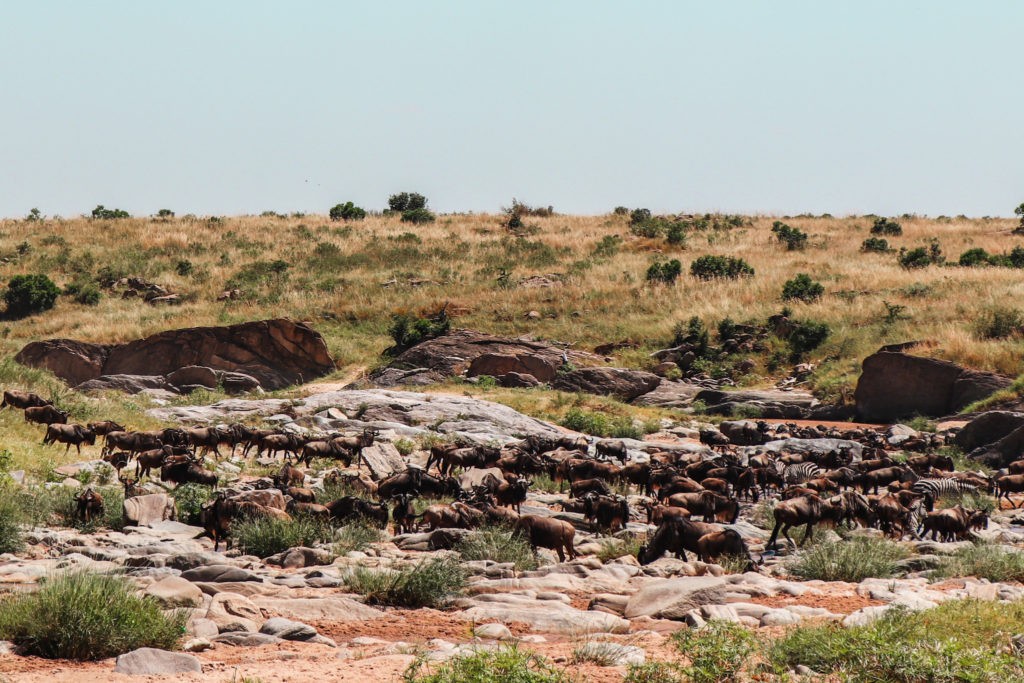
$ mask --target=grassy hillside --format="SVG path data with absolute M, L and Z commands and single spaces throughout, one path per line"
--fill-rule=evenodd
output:
M 620 351 L 618 361 L 633 366 L 648 364 L 647 353 L 670 342 L 674 324 L 699 315 L 711 330 L 723 318 L 760 320 L 780 311 L 783 282 L 802 272 L 825 285 L 825 296 L 815 303 L 789 302 L 795 317 L 827 322 L 833 331 L 825 345 L 811 354 L 812 360 L 826 361 L 815 377 L 820 389 L 834 395 L 847 394 L 859 360 L 881 344 L 916 339 L 934 340 L 933 354 L 969 365 L 1016 375 L 1024 351 L 1015 339 L 984 339 L 975 321 L 1019 299 L 1024 287 L 1019 270 L 1006 267 L 931 266 L 917 270 L 900 267 L 895 253 L 862 253 L 873 217 L 781 219 L 809 235 L 805 249 L 789 251 L 770 231 L 775 217 L 743 218 L 740 226 L 685 230 L 685 244 L 631 234 L 629 215 L 526 217 L 522 236 L 511 235 L 501 215 L 444 215 L 432 224 L 415 226 L 388 216 L 347 223 L 311 215 L 301 217 L 253 216 L 218 219 L 158 219 L 7 221 L 0 222 L 0 282 L 20 273 L 46 272 L 61 286 L 114 276 L 140 276 L 184 296 L 183 305 L 158 308 L 107 294 L 93 307 L 62 296 L 52 312 L 2 324 L 2 353 L 11 355 L 29 340 L 61 335 L 93 341 L 118 341 L 177 326 L 229 323 L 271 316 L 288 316 L 312 321 L 325 336 L 342 370 L 373 366 L 390 342 L 386 331 L 395 312 L 429 313 L 448 301 L 455 325 L 501 334 L 523 334 L 569 342 L 583 348 L 628 338 L 642 347 Z M 1003 254 L 1024 241 L 1011 233 L 1014 220 L 928 219 L 902 218 L 903 236 L 887 236 L 891 247 L 919 247 L 936 238 L 950 263 L 971 247 Z M 757 271 L 754 277 L 731 281 L 702 281 L 688 275 L 689 262 L 704 253 L 742 257 Z M 644 273 L 653 261 L 680 259 L 684 273 L 674 285 L 647 284 Z M 515 285 L 522 277 L 558 273 L 564 284 L 553 288 L 526 288 Z M 233 286 L 243 291 L 241 300 L 216 302 L 217 295 Z M 760 363 L 748 381 L 753 384 L 772 374 Z M 906 307 L 890 316 L 886 304 Z

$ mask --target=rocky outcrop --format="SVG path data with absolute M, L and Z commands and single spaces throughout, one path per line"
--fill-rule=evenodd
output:
M 954 444 L 966 452 L 997 442 L 1018 428 L 1024 426 L 1024 413 L 1009 411 L 991 411 L 979 415 L 964 426 L 954 438 Z
M 614 396 L 624 401 L 630 401 L 650 392 L 660 384 L 661 378 L 652 373 L 622 368 L 600 367 L 587 367 L 560 374 L 551 383 L 552 387 L 563 391 L 582 392 L 607 396 Z
M 441 337 L 424 341 L 396 356 L 388 367 L 372 374 L 370 380 L 377 386 L 395 386 L 401 384 L 424 384 L 446 380 L 450 377 L 466 374 L 470 376 L 487 375 L 498 377 L 511 373 L 531 376 L 542 382 L 549 381 L 564 363 L 585 364 L 600 362 L 600 358 L 588 353 L 564 349 L 552 343 L 523 338 L 504 338 L 468 330 L 457 330 Z
M 705 405 L 705 409 L 709 414 L 724 415 L 756 414 L 758 417 L 770 419 L 798 419 L 804 417 L 820 404 L 811 393 L 801 391 L 765 390 L 749 390 L 727 391 L 716 389 L 703 389 L 695 394 L 692 401 L 700 401 Z
M 100 377 L 113 375 L 164 376 L 171 385 L 200 377 L 210 382 L 210 374 L 204 371 L 234 373 L 252 378 L 266 389 L 277 389 L 319 377 L 333 371 L 334 365 L 322 336 L 306 324 L 285 319 L 275 319 L 221 327 L 201 327 L 170 330 L 127 343 L 110 345 L 92 344 L 66 339 L 53 339 L 30 343 L 15 358 L 21 364 L 49 370 L 70 384 L 77 386 Z M 180 375 L 178 371 L 193 366 L 204 368 Z M 246 382 L 245 377 L 232 377 L 230 381 Z
M 865 358 L 855 394 L 858 417 L 866 421 L 891 421 L 916 415 L 939 417 L 959 411 L 971 403 L 986 397 L 1010 384 L 1011 379 L 1002 375 L 966 369 L 951 362 L 914 356 L 899 352 L 882 351 Z

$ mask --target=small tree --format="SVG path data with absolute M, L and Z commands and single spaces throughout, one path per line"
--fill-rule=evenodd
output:
M 890 247 L 886 239 L 877 237 L 869 237 L 862 242 L 861 249 L 862 252 L 884 253 L 890 251 Z
M 754 276 L 754 269 L 742 259 L 738 258 L 714 255 L 704 255 L 692 262 L 690 270 L 693 276 L 703 280 L 709 280 L 719 278 L 736 279 L 740 277 Z
M 434 214 L 427 209 L 420 207 L 403 211 L 401 218 L 401 221 L 415 224 L 421 224 L 434 222 L 436 218 Z
M 44 220 L 44 218 L 42 214 L 38 208 L 32 208 L 29 213 L 25 218 L 26 221 L 31 222 L 36 222 Z
M 23 317 L 52 309 L 61 290 L 45 274 L 15 275 L 9 282 L 7 291 L 4 296 L 7 306 L 7 315 L 14 317 Z
M 902 235 L 902 228 L 900 224 L 895 221 L 882 217 L 880 217 L 875 220 L 870 232 L 875 235 L 892 235 L 897 236 Z
M 807 274 L 801 273 L 794 278 L 787 281 L 784 285 L 782 293 L 782 299 L 786 301 L 794 299 L 809 303 L 820 299 L 824 292 L 824 287 L 818 282 L 813 281 Z
M 169 219 L 175 217 L 175 212 L 169 209 L 160 209 L 156 214 L 158 218 L 165 219 Z
M 665 263 L 656 262 L 650 265 L 646 273 L 646 280 L 649 282 L 660 282 L 669 284 L 674 282 L 682 272 L 682 266 L 678 259 L 673 259 Z
M 130 214 L 126 211 L 119 209 L 107 209 L 102 205 L 98 205 L 93 210 L 90 216 L 94 219 L 102 219 L 109 220 L 126 218 L 130 218 Z
M 353 202 L 349 201 L 343 204 L 338 204 L 330 209 L 329 216 L 332 221 L 339 221 L 364 220 L 367 214 L 365 210 L 353 204 Z
M 650 210 L 645 208 L 636 208 L 630 214 L 630 221 L 631 225 L 639 225 L 647 222 L 651 220 L 652 214 Z
M 1020 218 L 1019 226 L 1015 228 L 1014 233 L 1019 234 L 1024 233 L 1024 203 L 1021 203 L 1014 211 L 1015 215 L 1016 215 Z
M 787 250 L 802 250 L 806 245 L 808 237 L 804 232 L 779 221 L 775 221 L 771 230 L 775 236 L 776 240 L 786 245 Z
M 401 192 L 390 196 L 388 200 L 389 208 L 391 211 L 403 213 L 410 210 L 425 209 L 427 205 L 427 201 L 426 197 L 418 193 Z
M 959 265 L 965 267 L 972 267 L 993 265 L 993 258 L 984 248 L 972 248 L 961 254 L 958 261 Z

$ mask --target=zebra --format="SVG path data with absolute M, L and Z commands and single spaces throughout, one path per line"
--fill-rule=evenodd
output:
M 975 485 L 963 480 L 950 478 L 929 478 L 916 480 L 912 485 L 911 490 L 924 496 L 925 507 L 929 512 L 933 510 L 935 501 L 942 496 L 952 496 L 961 497 L 967 493 L 975 493 L 979 490 Z
M 783 482 L 787 485 L 802 484 L 810 480 L 818 477 L 822 471 L 820 467 L 814 463 L 810 462 L 787 465 L 782 471 Z

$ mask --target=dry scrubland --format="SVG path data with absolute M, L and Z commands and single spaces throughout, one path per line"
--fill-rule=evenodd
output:
M 782 309 L 783 282 L 802 272 L 825 285 L 825 296 L 815 303 L 787 302 L 796 318 L 827 322 L 832 333 L 808 358 L 819 365 L 809 384 L 824 399 L 844 401 L 851 398 L 861 360 L 882 344 L 922 339 L 936 342 L 927 353 L 978 368 L 1018 375 L 1024 350 L 1017 337 L 986 341 L 975 331 L 978 317 L 1022 299 L 1022 270 L 1002 267 L 933 266 L 911 270 L 900 267 L 895 253 L 863 253 L 860 249 L 875 217 L 747 217 L 739 228 L 688 230 L 684 246 L 631 234 L 629 215 L 525 217 L 520 237 L 505 228 L 506 216 L 452 214 L 425 225 L 402 223 L 397 216 L 371 216 L 362 221 L 334 222 L 321 215 L 218 218 L 18 220 L 0 221 L 0 281 L 21 273 L 46 273 L 60 286 L 111 277 L 139 276 L 181 295 L 182 305 L 159 308 L 106 291 L 97 305 L 83 305 L 63 295 L 53 310 L 19 320 L 1 321 L 3 383 L 52 389 L 56 385 L 39 373 L 14 369 L 9 359 L 28 341 L 57 336 L 100 342 L 124 341 L 172 327 L 225 324 L 276 316 L 310 320 L 325 337 L 343 378 L 349 378 L 382 362 L 380 353 L 392 343 L 387 331 L 394 313 L 429 314 L 448 302 L 454 325 L 504 335 L 527 335 L 572 343 L 582 349 L 629 338 L 641 346 L 616 352 L 615 363 L 638 368 L 653 364 L 648 352 L 670 344 L 675 324 L 698 315 L 712 332 L 721 319 L 761 321 Z M 950 265 L 970 247 L 1003 254 L 1024 241 L 1012 233 L 1016 220 L 902 217 L 903 236 L 886 236 L 892 248 L 914 248 L 938 239 Z M 756 271 L 754 278 L 703 282 L 689 275 L 689 263 L 703 253 L 743 257 Z M 548 417 L 565 407 L 564 397 L 497 390 L 494 398 Z M 130 399 L 118 399 L 101 410 L 68 395 L 78 418 L 92 412 L 123 419 L 140 428 L 147 424 Z M 680 259 L 684 274 L 672 285 L 646 283 L 644 275 L 651 262 Z M 772 236 L 771 225 L 778 219 L 809 234 L 805 250 L 789 251 Z M 764 353 L 751 374 L 739 378 L 740 384 L 767 384 L 788 374 L 788 364 L 769 372 Z M 39 437 L 7 416 L 2 424 L 16 454 Z M 551 288 L 518 286 L 524 277 L 557 273 L 563 285 Z M 230 287 L 241 289 L 242 298 L 218 303 L 217 296 Z M 899 317 L 887 316 L 886 302 L 905 307 Z

